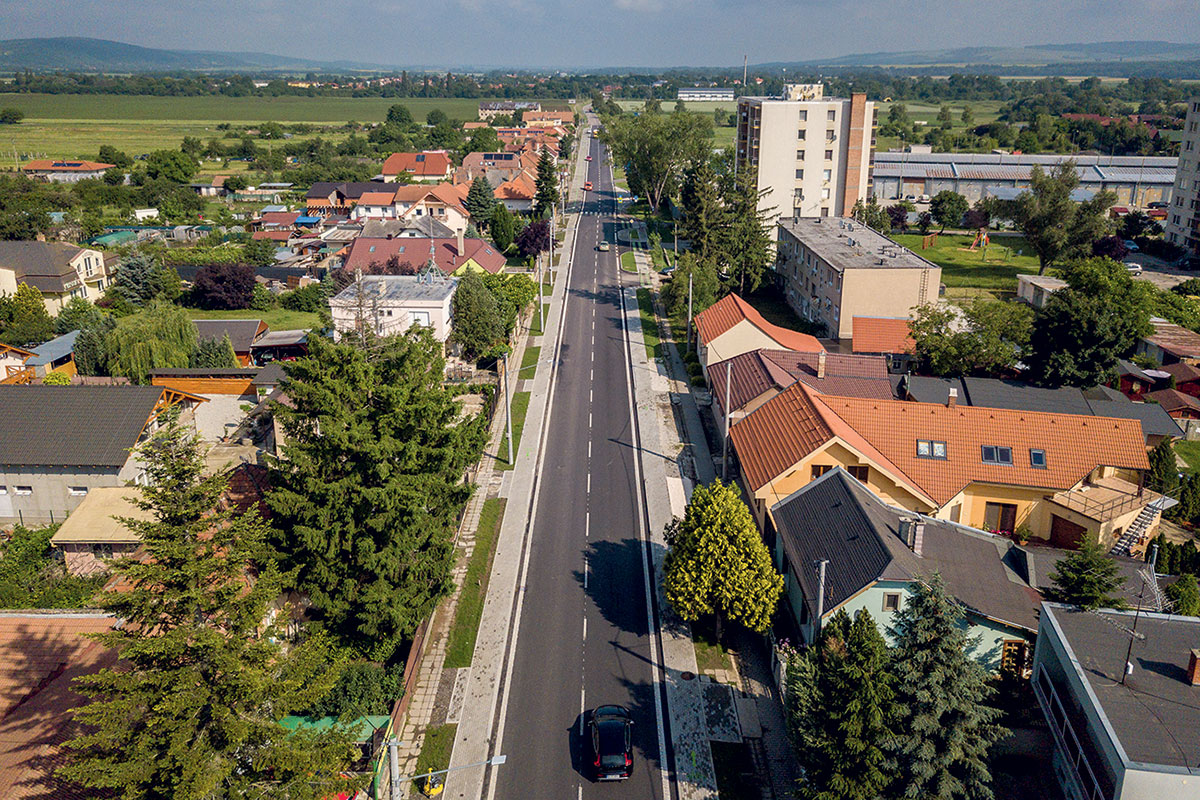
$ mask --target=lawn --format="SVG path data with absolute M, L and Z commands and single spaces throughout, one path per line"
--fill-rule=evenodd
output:
M 274 308 L 267 311 L 243 310 L 207 310 L 189 308 L 185 310 L 191 319 L 262 319 L 273 330 L 311 329 L 318 326 L 320 320 L 319 313 L 296 311 L 279 308 Z
M 781 291 L 768 285 L 744 297 L 768 322 L 785 328 L 815 335 L 824 335 L 823 327 L 815 326 L 802 318 L 789 306 Z
M 923 237 L 919 234 L 898 234 L 891 236 L 895 241 L 942 267 L 941 282 L 946 284 L 948 296 L 971 296 L 983 294 L 1000 295 L 1016 293 L 1017 275 L 1022 273 L 1037 274 L 1039 261 L 1023 238 L 1018 236 L 992 236 L 992 244 L 985 250 L 968 251 L 974 237 L 963 235 L 939 235 L 935 245 L 925 250 L 921 250 Z
M 474 548 L 470 557 L 458 601 L 455 619 L 447 643 L 444 668 L 458 668 L 470 666 L 482 612 L 495 545 L 505 509 L 506 500 L 502 498 L 492 498 L 484 501 L 476 533 Z
M 529 332 L 531 336 L 539 336 L 543 334 L 541 320 L 536 312 L 532 315 Z M 548 319 L 550 311 L 550 304 L 546 302 L 543 306 L 543 315 Z
M 973 116 L 973 127 L 997 121 L 1003 101 L 981 100 L 979 101 L 953 101 L 946 103 L 951 107 L 952 119 L 951 133 L 963 133 L 967 130 L 960 120 L 964 106 L 970 106 Z M 905 100 L 901 101 L 905 106 L 910 123 L 920 121 L 927 123 L 921 129 L 923 135 L 925 131 L 937 129 L 941 124 L 936 120 L 942 105 Z M 876 146 L 876 152 L 884 152 L 890 148 L 902 146 L 899 138 L 878 136 Z M 876 102 L 877 119 L 881 124 L 887 121 L 889 108 L 894 103 L 886 102 Z M 911 134 L 907 141 L 911 143 Z
M 512 399 L 512 418 L 511 425 L 513 433 L 513 452 L 514 460 L 518 456 L 524 424 L 532 392 L 516 392 Z M 502 471 L 514 469 L 515 464 L 507 461 L 508 453 L 508 440 L 507 433 L 502 437 L 497 454 L 497 468 Z
M 732 660 L 724 645 L 716 641 L 714 630 L 710 623 L 699 622 L 692 625 L 692 636 L 698 667 L 701 672 L 732 669 Z
M 637 296 L 642 328 L 644 343 L 648 359 L 655 359 L 660 353 L 661 342 L 657 320 L 654 312 L 652 298 L 649 289 L 637 289 Z
M 1200 441 L 1179 440 L 1174 444 L 1174 452 L 1186 463 L 1188 471 L 1194 474 L 1200 473 Z
M 621 270 L 628 273 L 637 273 L 638 269 L 637 270 L 636 260 L 633 251 L 627 250 L 621 253 L 620 264 L 621 262 Z
M 524 352 L 520 369 L 519 377 L 525 379 L 532 378 L 536 370 L 536 366 L 540 357 L 541 346 L 527 346 Z M 527 369 L 533 369 L 534 371 L 527 374 Z
M 432 771 L 444 770 L 448 768 L 457 727 L 454 723 L 435 726 L 431 726 L 426 729 L 425 738 L 417 760 L 414 775 L 422 775 Z M 421 780 L 411 781 L 410 797 L 423 797 L 420 790 L 423 785 Z

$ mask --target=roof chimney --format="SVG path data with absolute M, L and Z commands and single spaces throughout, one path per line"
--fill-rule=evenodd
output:
M 1200 650 L 1194 649 L 1190 651 L 1189 664 L 1187 670 L 1187 677 L 1190 684 L 1194 686 L 1200 684 Z
M 817 361 L 817 373 L 816 377 L 819 379 L 825 378 L 827 355 L 826 351 L 822 350 L 818 352 Z
M 465 255 L 464 244 L 464 231 L 461 227 L 456 230 L 457 250 L 457 254 L 461 257 Z
M 946 405 L 951 408 L 956 405 L 957 397 L 958 392 L 956 388 L 951 387 L 948 391 Z
M 912 518 L 901 521 L 901 534 L 905 543 L 912 551 L 916 556 L 922 556 L 925 522 L 919 518 L 915 519 L 910 519 Z

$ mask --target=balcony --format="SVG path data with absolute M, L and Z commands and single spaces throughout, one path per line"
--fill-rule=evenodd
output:
M 1097 479 L 1079 488 L 1055 493 L 1048 498 L 1055 503 L 1101 523 L 1107 522 L 1141 508 L 1162 497 L 1160 494 L 1140 488 L 1137 484 L 1115 477 L 1107 477 Z

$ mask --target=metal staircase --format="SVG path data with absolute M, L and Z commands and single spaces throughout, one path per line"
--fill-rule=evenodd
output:
M 1178 501 L 1169 497 L 1161 496 L 1144 507 L 1135 519 L 1123 533 L 1110 551 L 1110 556 L 1131 556 L 1132 547 L 1145 532 L 1155 523 L 1162 512 L 1178 503 Z

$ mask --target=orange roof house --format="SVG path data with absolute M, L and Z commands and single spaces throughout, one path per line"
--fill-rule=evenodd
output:
M 38 178 L 52 182 L 75 182 L 86 179 L 102 177 L 104 173 L 115 165 L 106 163 L 72 159 L 42 159 L 32 161 L 21 167 L 22 171 L 31 178 Z
M 858 354 L 910 354 L 914 352 L 915 344 L 911 334 L 910 319 L 903 318 L 854 316 L 852 320 L 852 352 Z
M 1135 420 L 957 405 L 953 400 L 945 404 L 822 395 L 802 382 L 796 382 L 731 427 L 731 437 L 741 466 L 742 478 L 761 520 L 762 511 L 836 466 L 844 468 L 891 504 L 979 528 L 1010 533 L 1021 527 L 1060 546 L 1077 546 L 1084 537 L 1096 538 L 1107 547 L 1116 546 L 1128 533 L 1143 545 L 1157 526 L 1157 511 L 1139 532 L 1133 524 L 1141 510 L 1160 496 L 1141 489 L 1142 474 L 1149 466 L 1140 424 Z
M 710 365 L 758 349 L 790 350 L 800 352 L 820 352 L 825 349 L 815 337 L 770 323 L 755 309 L 736 294 L 730 294 L 696 315 L 694 321 L 698 337 L 700 361 L 706 372 Z
M 386 180 L 392 181 L 404 173 L 409 173 L 415 180 L 445 180 L 449 178 L 453 169 L 453 164 L 446 150 L 394 153 L 385 160 L 381 172 Z

